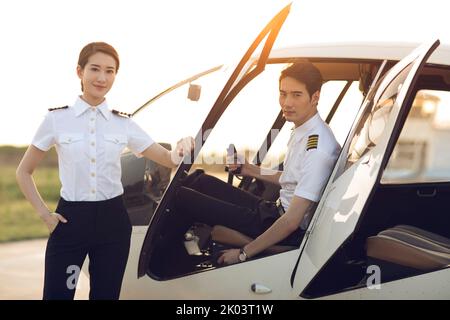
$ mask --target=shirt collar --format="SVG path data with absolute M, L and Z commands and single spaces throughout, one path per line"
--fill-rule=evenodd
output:
M 316 113 L 315 115 L 303 124 L 293 130 L 294 132 L 295 141 L 298 142 L 302 140 L 311 130 L 317 127 L 317 126 L 322 120 L 320 117 L 319 113 Z
M 78 117 L 91 107 L 88 103 L 79 97 L 78 97 L 73 106 L 73 107 L 75 111 L 75 116 Z M 101 104 L 96 107 L 104 117 L 107 120 L 109 120 L 111 115 L 111 111 L 109 110 L 108 105 L 106 100 L 104 100 Z

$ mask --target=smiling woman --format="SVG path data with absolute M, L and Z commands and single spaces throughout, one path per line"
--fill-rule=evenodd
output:
M 122 197 L 120 153 L 127 147 L 134 152 L 167 167 L 176 167 L 181 157 L 193 148 L 192 139 L 182 139 L 171 153 L 157 143 L 126 114 L 108 108 L 105 96 L 114 84 L 115 76 L 119 67 L 119 59 L 116 50 L 108 44 L 103 42 L 88 43 L 81 51 L 76 72 L 81 81 L 82 95 L 78 97 L 73 105 L 51 109 L 39 128 L 17 169 L 16 175 L 18 184 L 25 196 L 48 227 L 50 235 L 47 245 L 45 263 L 44 299 L 73 299 L 76 286 L 69 285 L 68 276 L 75 270 L 80 270 L 87 255 L 90 257 L 90 299 L 118 299 L 130 247 L 131 225 Z M 50 211 L 36 188 L 32 174 L 48 150 L 55 145 L 58 153 L 59 176 L 62 184 L 59 201 L 55 212 Z M 72 277 L 78 278 L 78 273 Z

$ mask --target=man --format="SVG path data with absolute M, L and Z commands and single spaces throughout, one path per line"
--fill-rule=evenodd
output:
M 284 162 L 284 172 L 264 169 L 264 175 L 259 167 L 246 162 L 241 165 L 231 165 L 229 170 L 235 170 L 240 166 L 242 175 L 253 177 L 281 185 L 280 198 L 276 203 L 268 202 L 242 190 L 233 187 L 213 177 L 201 174 L 179 190 L 177 204 L 182 209 L 186 224 L 196 221 L 214 226 L 221 225 L 235 230 L 249 237 L 248 243 L 240 249 L 225 250 L 218 260 L 219 263 L 231 264 L 244 261 L 276 244 L 298 245 L 307 227 L 316 204 L 327 181 L 339 153 L 340 147 L 328 125 L 320 117 L 317 110 L 321 87 L 323 81 L 319 70 L 309 62 L 294 63 L 281 72 L 279 80 L 279 102 L 286 121 L 292 122 L 295 126 L 288 144 L 288 149 Z

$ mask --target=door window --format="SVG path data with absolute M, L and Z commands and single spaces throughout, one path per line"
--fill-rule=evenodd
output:
M 375 104 L 374 103 L 375 94 L 372 94 L 368 99 L 366 109 L 351 140 L 350 146 L 347 155 L 346 163 L 344 171 L 350 167 L 356 162 L 365 154 L 377 145 L 379 139 L 383 133 L 389 117 L 395 103 L 398 94 L 411 69 L 412 64 L 410 64 L 389 84 Z M 385 80 L 382 78 L 377 85 L 378 86 Z M 374 89 L 373 93 L 377 91 Z
M 381 182 L 385 184 L 396 183 L 414 183 L 441 182 L 450 180 L 450 147 L 448 143 L 450 136 L 450 91 L 428 90 L 419 90 L 416 94 L 410 111 L 382 177 Z

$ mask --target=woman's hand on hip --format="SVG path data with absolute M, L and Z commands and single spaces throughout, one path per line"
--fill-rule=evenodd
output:
M 42 216 L 42 218 L 47 226 L 47 229 L 48 227 L 50 233 L 51 233 L 55 230 L 57 226 L 60 222 L 65 223 L 67 223 L 67 219 L 66 219 L 61 215 L 55 212 L 54 213 L 50 213 L 50 212 L 46 215 Z

